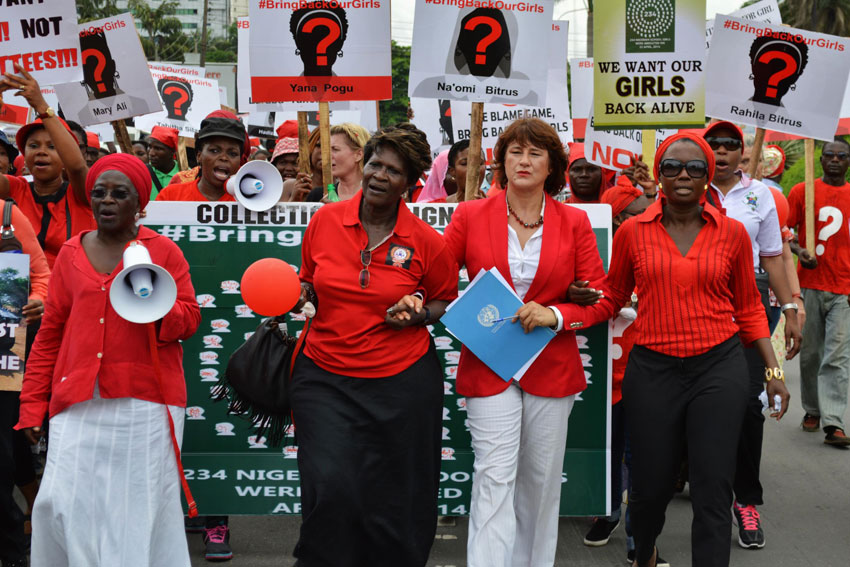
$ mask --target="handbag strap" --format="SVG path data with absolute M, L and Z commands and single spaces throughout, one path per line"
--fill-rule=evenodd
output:
M 182 487 L 188 506 L 188 517 L 193 518 L 198 516 L 197 505 L 193 497 L 185 475 L 181 459 L 181 454 L 179 444 L 176 437 L 174 421 L 167 404 L 165 401 L 165 395 L 160 363 L 158 353 L 155 322 L 147 323 L 150 350 L 154 368 L 154 372 L 157 379 L 168 419 L 172 444 L 178 470 Z
M 291 381 L 295 363 L 297 358 L 304 346 L 307 333 L 312 322 L 312 318 L 308 317 L 301 334 L 296 343 L 290 363 L 289 372 L 289 380 Z M 291 423 L 295 426 L 294 412 L 290 408 L 290 415 Z

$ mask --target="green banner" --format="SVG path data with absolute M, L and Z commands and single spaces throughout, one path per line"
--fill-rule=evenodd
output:
M 319 205 L 281 204 L 267 212 L 250 212 L 235 203 L 150 203 L 145 225 L 177 242 L 191 267 L 191 275 L 203 318 L 197 333 L 184 343 L 184 365 L 188 394 L 183 445 L 183 464 L 201 515 L 260 515 L 300 513 L 300 488 L 293 428 L 282 448 L 270 448 L 264 438 L 257 439 L 254 428 L 241 416 L 229 414 L 225 403 L 214 403 L 209 397 L 231 354 L 263 320 L 245 305 L 239 292 L 239 282 L 245 269 L 256 260 L 275 256 L 298 268 L 304 229 Z M 608 466 L 610 409 L 610 333 L 607 325 L 600 325 L 579 334 L 579 347 L 589 386 L 577 399 L 570 419 L 560 515 L 604 515 L 610 507 Z M 444 373 L 443 443 L 439 511 L 441 515 L 468 515 L 472 482 L 473 456 L 466 418 L 466 400 L 454 390 L 461 346 L 439 323 L 431 328 Z M 610 207 L 602 205 L 583 206 L 591 219 L 606 269 L 611 246 Z M 455 205 L 410 205 L 415 214 L 440 232 L 449 222 Z M 287 323 L 289 333 L 299 332 L 304 322 L 292 317 Z M 469 282 L 465 269 L 461 271 L 461 288 Z

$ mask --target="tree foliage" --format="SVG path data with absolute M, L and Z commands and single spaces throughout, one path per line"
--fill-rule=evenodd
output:
M 392 83 L 392 100 L 380 101 L 381 126 L 384 127 L 408 121 L 409 98 L 408 93 L 408 80 L 410 64 L 410 46 L 402 46 L 393 41 L 391 47 Z
M 850 0 L 783 0 L 779 5 L 783 22 L 793 27 L 843 37 L 850 36 Z
M 237 23 L 234 21 L 227 29 L 226 37 L 208 38 L 206 57 L 207 62 L 237 62 Z M 199 46 L 200 44 L 201 32 L 196 32 L 196 39 Z
M 77 15 L 79 23 L 85 23 L 91 21 L 113 16 L 119 14 L 120 10 L 117 8 L 115 0 L 76 0 Z
M 0 303 L 7 308 L 14 306 L 23 305 L 27 303 L 28 281 L 27 277 L 21 277 L 18 270 L 10 267 L 0 270 Z
M 129 9 L 148 36 L 140 38 L 147 58 L 156 61 L 183 61 L 183 54 L 191 48 L 193 44 L 191 38 L 185 35 L 182 30 L 182 24 L 175 16 L 179 3 L 175 0 L 168 0 L 156 7 L 152 7 L 144 0 L 129 0 Z

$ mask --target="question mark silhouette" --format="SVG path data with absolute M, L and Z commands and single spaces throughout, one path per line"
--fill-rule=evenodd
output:
M 765 94 L 767 97 L 774 98 L 777 96 L 777 88 L 780 82 L 786 78 L 794 74 L 798 66 L 797 62 L 791 55 L 781 51 L 770 51 L 765 53 L 758 58 L 758 62 L 767 64 L 776 59 L 781 59 L 786 65 L 783 69 L 771 75 L 768 81 L 769 88 L 766 89 Z
M 168 95 L 172 93 L 177 92 L 178 96 L 174 103 L 174 114 L 178 116 L 183 116 L 183 111 L 181 107 L 189 98 L 188 93 L 183 89 L 177 86 L 172 85 L 167 87 L 163 91 L 163 95 Z
M 824 206 L 819 210 L 818 219 L 821 222 L 831 221 L 822 227 L 817 236 L 818 240 L 826 241 L 833 235 L 839 231 L 843 221 L 843 215 L 840 209 L 830 206 Z M 819 256 L 823 255 L 825 251 L 825 241 L 823 245 L 819 243 L 816 245 L 815 252 Z
M 106 91 L 106 87 L 103 81 L 102 77 L 106 64 L 105 56 L 99 51 L 92 48 L 82 50 L 82 57 L 84 62 L 88 60 L 90 57 L 94 57 L 97 61 L 97 63 L 93 75 L 96 82 L 97 90 L 102 93 Z
M 480 65 L 486 64 L 486 54 L 487 48 L 501 36 L 502 32 L 502 28 L 498 21 L 491 17 L 487 16 L 477 16 L 472 18 L 464 25 L 464 29 L 471 31 L 481 25 L 485 25 L 492 29 L 490 33 L 479 41 L 476 47 L 476 51 L 475 64 Z
M 328 47 L 342 34 L 338 23 L 330 18 L 319 17 L 310 20 L 303 26 L 302 31 L 309 34 L 317 27 L 325 27 L 328 31 L 328 35 L 318 42 L 316 50 L 317 55 L 316 66 L 327 66 L 327 59 L 326 55 Z

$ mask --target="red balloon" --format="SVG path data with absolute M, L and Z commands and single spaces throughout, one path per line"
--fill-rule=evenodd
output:
M 774 187 L 770 187 L 772 193 L 774 198 L 779 219 L 780 228 L 786 226 L 790 210 L 789 204 L 786 197 L 784 195 L 780 190 Z
M 264 316 L 273 316 L 285 314 L 291 310 L 298 301 L 301 291 L 299 278 L 295 271 L 288 263 L 276 258 L 264 258 L 253 263 L 246 269 L 241 280 L 241 295 L 246 304 L 255 312 Z

